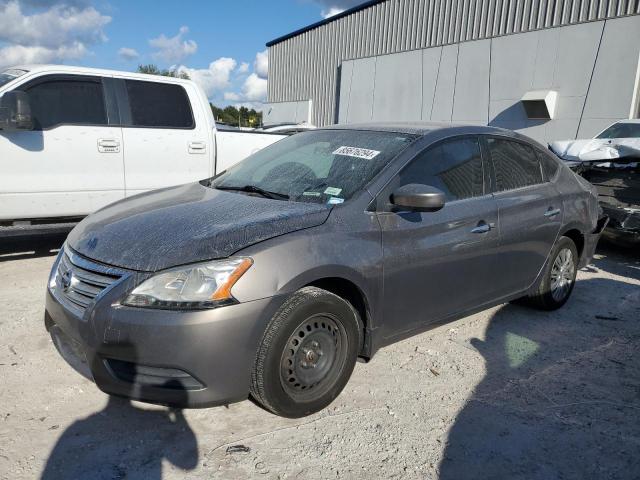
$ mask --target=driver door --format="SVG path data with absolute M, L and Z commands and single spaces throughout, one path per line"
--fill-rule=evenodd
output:
M 53 74 L 39 77 L 19 86 L 19 90 L 27 92 L 30 100 L 34 129 L 30 131 L 0 131 L 0 201 L 2 205 L 0 219 L 23 219 L 84 216 L 110 203 L 124 198 L 124 173 L 121 128 L 110 117 L 103 78 L 94 76 Z
M 466 136 L 444 141 L 419 153 L 390 183 L 381 194 L 387 199 L 400 186 L 415 183 L 434 186 L 446 194 L 446 205 L 437 212 L 395 211 L 392 206 L 377 214 L 382 230 L 383 249 L 384 337 L 394 337 L 478 306 L 491 300 L 495 294 L 491 281 L 491 270 L 497 259 L 498 237 L 498 222 L 496 202 L 489 192 L 485 163 L 477 136 Z

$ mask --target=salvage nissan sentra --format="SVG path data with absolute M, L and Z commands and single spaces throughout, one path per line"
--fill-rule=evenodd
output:
M 227 171 L 201 182 L 146 193 L 115 203 L 85 218 L 70 234 L 53 267 L 47 291 L 45 324 L 63 358 L 107 393 L 154 403 L 191 407 L 225 404 L 250 397 L 267 409 L 285 417 L 302 417 L 328 406 L 346 385 L 358 357 L 369 360 L 379 348 L 448 321 L 515 299 L 546 310 L 558 309 L 567 301 L 574 287 L 577 269 L 589 262 L 607 217 L 600 217 L 595 188 L 564 166 L 551 152 L 520 134 L 489 127 L 448 127 L 429 124 L 368 124 L 325 128 L 298 134 L 261 150 Z

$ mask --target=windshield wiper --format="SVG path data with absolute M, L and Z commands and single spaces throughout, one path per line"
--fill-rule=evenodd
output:
M 258 194 L 266 198 L 282 200 L 286 200 L 290 198 L 289 195 L 281 193 L 269 191 L 263 189 L 257 186 L 253 185 L 247 185 L 243 186 L 219 186 L 213 187 L 220 190 L 237 191 L 243 192 L 254 193 Z

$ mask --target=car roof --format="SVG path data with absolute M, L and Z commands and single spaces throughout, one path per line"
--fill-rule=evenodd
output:
M 615 122 L 615 124 L 625 123 L 630 124 L 640 123 L 640 118 L 636 119 L 625 119 Z
M 464 124 L 441 122 L 365 122 L 367 123 L 340 124 L 322 127 L 322 129 L 358 130 L 381 131 L 419 135 L 426 135 L 436 131 L 449 129 L 458 134 L 471 133 L 477 134 L 481 133 L 488 134 L 492 133 L 525 138 L 530 141 L 530 139 L 510 130 L 494 127 Z

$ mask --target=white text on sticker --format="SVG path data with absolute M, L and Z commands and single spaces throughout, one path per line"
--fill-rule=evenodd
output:
M 370 160 L 376 157 L 381 151 L 372 150 L 358 147 L 342 146 L 332 152 L 335 155 L 341 155 L 359 158 Z

